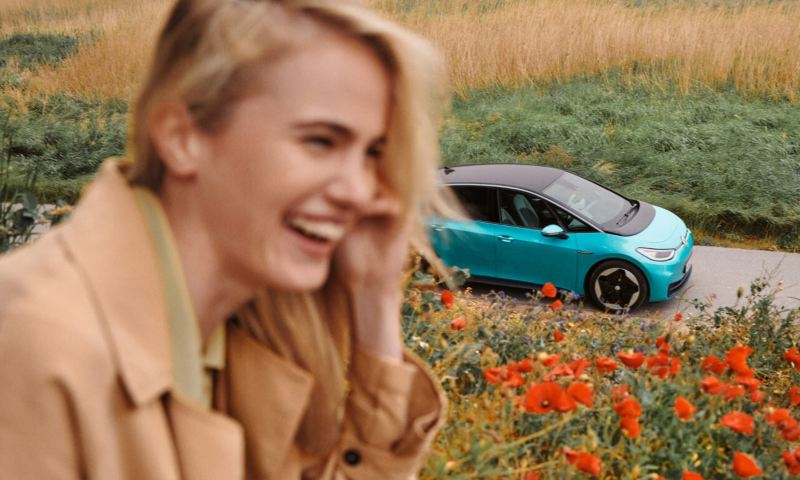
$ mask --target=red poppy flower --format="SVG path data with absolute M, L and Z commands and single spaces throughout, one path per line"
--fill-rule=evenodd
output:
M 595 360 L 595 368 L 601 373 L 610 373 L 614 371 L 617 367 L 616 362 L 611 359 L 606 357 L 602 357 Z
M 459 316 L 452 320 L 450 324 L 450 328 L 453 330 L 461 330 L 465 327 L 467 323 L 465 318 L 461 316 Z
M 766 397 L 765 393 L 759 390 L 754 390 L 753 392 L 752 390 L 750 397 L 750 401 L 754 403 L 761 403 Z
M 721 423 L 734 431 L 748 435 L 752 435 L 754 428 L 754 421 L 751 415 L 741 412 L 732 412 L 725 415 L 721 419 Z
M 696 410 L 696 409 L 688 400 L 681 396 L 678 396 L 675 401 L 674 411 L 678 416 L 681 420 L 685 421 L 692 417 Z
M 682 480 L 704 480 L 704 477 L 697 473 L 692 471 L 685 471 L 682 476 Z
M 525 384 L 525 381 L 521 374 L 516 370 L 510 370 L 509 368 L 508 374 L 508 378 L 504 381 L 504 385 L 512 388 L 516 388 L 521 386 Z
M 558 353 L 557 354 L 547 355 L 540 358 L 541 363 L 547 368 L 551 368 L 560 362 L 562 354 Z
M 791 475 L 796 475 L 800 474 L 800 449 L 796 449 L 794 452 L 784 451 L 782 455 L 785 464 Z
M 784 440 L 791 441 L 795 441 L 800 439 L 800 426 L 795 422 L 794 426 L 786 428 L 782 430 L 782 436 Z
M 556 342 L 561 342 L 563 339 L 564 341 L 565 336 L 560 330 L 556 330 L 553 334 L 553 340 Z
M 674 316 L 674 321 L 681 321 L 683 318 L 683 316 L 681 312 L 676 312 Z
M 617 355 L 621 362 L 627 366 L 636 369 L 640 367 L 644 361 L 644 357 L 643 353 L 639 352 L 633 353 L 629 353 L 619 352 Z
M 555 298 L 557 294 L 557 290 L 555 286 L 550 282 L 548 282 L 542 287 L 541 291 L 544 297 L 549 298 Z
M 706 376 L 701 383 L 701 387 L 705 393 L 714 394 L 719 394 L 724 392 L 728 386 L 728 385 L 722 382 L 717 378 L 713 376 Z
M 561 309 L 563 306 L 563 304 L 560 299 L 559 301 L 558 299 L 556 300 L 550 304 L 551 309 L 556 310 Z
M 744 345 L 737 345 L 729 350 L 726 354 L 726 358 L 728 365 L 733 371 L 742 376 L 752 376 L 754 372 L 747 364 L 747 358 L 752 351 L 751 347 Z
M 750 456 L 738 451 L 735 451 L 733 461 L 733 470 L 736 475 L 742 477 L 747 478 L 759 476 L 763 474 L 763 472 L 756 463 Z
M 532 371 L 533 370 L 533 366 L 532 361 L 528 358 L 526 358 L 516 363 L 516 369 L 520 371 L 521 372 L 527 373 Z
M 528 472 L 526 475 L 525 480 L 538 480 L 539 478 L 537 474 L 533 472 Z
M 638 401 L 635 397 L 629 397 L 614 405 L 613 410 L 621 417 L 627 417 L 638 418 L 642 414 L 641 407 Z
M 739 385 L 727 385 L 722 394 L 724 398 L 728 401 L 733 400 L 745 394 L 745 388 Z
M 454 297 L 451 291 L 446 289 L 441 292 L 440 299 L 445 308 L 449 309 L 453 306 L 454 302 Z
M 573 376 L 574 373 L 571 367 L 567 364 L 560 364 L 551 370 L 545 377 L 545 381 L 551 381 L 556 378 L 562 376 Z
M 628 438 L 637 438 L 640 434 L 640 425 L 636 417 L 624 417 L 620 419 L 620 427 Z
M 493 368 L 488 368 L 483 372 L 484 378 L 487 383 L 494 384 L 498 384 L 502 382 L 503 378 L 503 369 L 500 367 L 491 367 Z
M 800 405 L 800 389 L 797 385 L 793 385 L 788 392 L 789 397 L 791 405 L 794 406 Z
M 769 424 L 774 425 L 782 430 L 787 428 L 791 428 L 797 425 L 797 422 L 792 417 L 789 409 L 781 408 L 783 409 L 776 409 L 765 415 L 765 421 Z
M 531 386 L 526 395 L 525 402 L 526 411 L 530 413 L 545 414 L 555 410 L 560 412 L 564 412 L 572 410 L 576 408 L 576 404 L 557 382 L 544 382 Z
M 742 385 L 748 388 L 751 392 L 756 390 L 760 385 L 761 382 L 755 378 L 751 376 L 738 376 L 735 380 L 738 384 Z
M 570 450 L 572 449 L 563 449 L 568 462 L 574 465 L 579 470 L 592 475 L 595 476 L 599 475 L 601 468 L 601 459 L 597 456 L 585 452 Z
M 727 368 L 727 363 L 719 358 L 712 354 L 704 359 L 701 364 L 701 369 L 705 371 L 710 371 L 718 375 L 722 375 Z
M 582 358 L 579 358 L 570 363 L 569 365 L 573 372 L 573 377 L 577 378 L 581 376 L 586 368 L 591 365 L 590 362 Z
M 618 403 L 625 399 L 629 397 L 630 393 L 630 386 L 627 384 L 621 384 L 612 388 L 610 392 L 610 397 L 613 402 Z
M 669 335 L 665 335 L 667 336 L 659 336 L 656 340 L 656 346 L 659 350 L 661 352 L 665 354 L 669 354 Z
M 784 353 L 784 358 L 788 361 L 793 364 L 798 371 L 800 371 L 800 352 L 795 348 L 791 348 Z
M 567 393 L 574 401 L 582 404 L 590 408 L 593 406 L 593 390 L 590 384 L 582 382 L 573 382 L 567 389 Z

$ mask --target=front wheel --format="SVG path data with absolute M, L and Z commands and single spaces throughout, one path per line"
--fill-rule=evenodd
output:
M 593 269 L 587 284 L 587 292 L 591 301 L 601 309 L 616 312 L 627 310 L 631 311 L 641 306 L 649 297 L 649 288 L 646 278 L 640 270 L 630 263 L 620 260 L 609 260 L 602 263 Z

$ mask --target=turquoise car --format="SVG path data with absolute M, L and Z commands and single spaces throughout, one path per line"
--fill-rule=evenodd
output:
M 429 218 L 427 230 L 434 248 L 446 265 L 469 269 L 472 281 L 514 286 L 539 286 L 551 281 L 556 287 L 586 296 L 601 309 L 613 311 L 633 310 L 646 302 L 663 301 L 673 296 L 685 285 L 691 274 L 692 234 L 680 218 L 666 209 L 628 198 L 589 180 L 559 169 L 539 166 L 508 164 L 451 166 L 440 170 L 441 182 L 453 189 L 472 221 Z

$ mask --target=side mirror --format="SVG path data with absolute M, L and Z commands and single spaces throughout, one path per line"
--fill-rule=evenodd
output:
M 542 228 L 541 232 L 544 237 L 555 237 L 563 239 L 569 238 L 564 231 L 559 225 L 552 224 Z

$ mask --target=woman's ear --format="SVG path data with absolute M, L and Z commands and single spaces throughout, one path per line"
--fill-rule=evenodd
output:
M 149 117 L 148 128 L 153 144 L 169 175 L 181 178 L 189 178 L 195 174 L 205 152 L 206 144 L 203 133 L 197 126 L 193 117 L 184 103 L 176 101 L 159 103 L 154 109 Z

